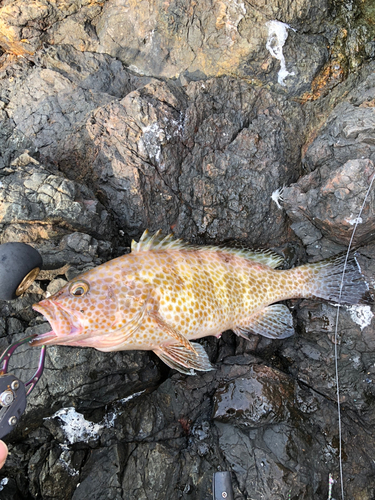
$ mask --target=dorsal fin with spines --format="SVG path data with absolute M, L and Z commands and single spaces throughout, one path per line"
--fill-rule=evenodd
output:
M 281 265 L 284 260 L 283 257 L 270 250 L 252 250 L 241 248 L 235 248 L 216 246 L 198 246 L 189 244 L 180 239 L 175 239 L 173 234 L 170 234 L 165 237 L 161 234 L 161 229 L 151 236 L 147 229 L 142 235 L 139 242 L 132 241 L 131 246 L 132 253 L 151 251 L 169 250 L 192 251 L 196 251 L 200 252 L 207 251 L 223 252 L 227 253 L 266 265 L 272 268 L 276 268 Z
M 185 249 L 190 249 L 193 247 L 180 239 L 175 239 L 173 234 L 170 234 L 164 237 L 161 232 L 161 230 L 159 230 L 151 236 L 148 230 L 145 230 L 138 242 L 132 241 L 131 246 L 131 252 L 141 252 L 148 251 L 178 249 L 178 250 Z

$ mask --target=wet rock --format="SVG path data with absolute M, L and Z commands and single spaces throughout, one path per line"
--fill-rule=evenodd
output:
M 31 421 L 40 421 L 41 409 L 45 416 L 49 415 L 60 407 L 75 407 L 79 410 L 99 407 L 155 385 L 160 378 L 160 369 L 158 364 L 151 360 L 148 353 L 133 352 L 112 354 L 108 365 L 108 356 L 95 350 L 70 348 L 63 350 L 56 348 L 49 349 L 43 378 L 34 391 L 33 398 L 28 407 Z M 21 378 L 26 380 L 30 377 L 32 368 L 37 366 L 38 351 L 20 350 L 14 357 L 14 364 L 18 367 Z M 49 325 L 45 324 L 37 328 L 25 330 L 25 335 L 44 332 L 50 330 Z M 55 371 L 64 373 L 64 377 L 56 377 L 52 375 Z
M 18 490 L 16 481 L 13 479 L 3 478 L 0 482 L 0 490 L 2 495 L 2 499 L 7 500 L 21 500 L 22 498 L 19 493 L 19 490 Z
M 1 317 L 0 320 L 0 337 L 4 337 L 6 333 L 6 323 L 5 318 Z
M 335 342 L 337 346 L 338 364 L 340 386 L 340 398 L 344 407 L 367 415 L 368 424 L 373 421 L 371 414 L 373 402 L 373 376 L 374 344 L 371 339 L 374 331 L 373 313 L 370 305 L 362 304 L 358 306 L 341 307 L 337 317 L 337 308 L 329 304 L 303 300 L 297 309 L 298 335 L 283 344 L 280 352 L 290 373 L 309 387 L 319 388 L 319 392 L 332 400 L 336 399 L 336 385 L 334 361 L 335 357 Z M 368 280 L 369 284 L 373 286 L 374 263 L 372 258 L 367 257 L 373 252 L 367 250 L 363 250 L 364 255 L 359 254 L 358 259 Z
M 22 321 L 28 322 L 32 321 L 35 317 L 34 313 L 31 309 L 32 304 L 40 300 L 40 296 L 36 293 L 25 293 L 24 295 L 20 296 L 19 300 L 13 301 L 0 301 L 0 314 L 6 321 L 10 318 L 15 317 Z
M 39 480 L 41 487 L 41 493 L 46 498 L 52 498 L 59 494 L 61 490 L 61 483 L 65 484 L 65 491 L 66 497 L 72 496 L 77 486 L 79 478 L 78 474 L 72 463 L 72 457 L 73 453 L 62 449 L 59 447 L 52 447 L 49 452 L 44 461 L 40 475 Z M 77 465 L 80 465 L 79 460 Z
M 212 495 L 210 487 L 213 471 L 231 469 L 235 473 L 234 490 L 237 499 L 244 499 L 258 491 L 265 491 L 271 496 L 278 495 L 282 498 L 290 493 L 299 498 L 311 498 L 328 493 L 327 468 L 334 469 L 337 458 L 336 413 L 335 403 L 310 388 L 279 372 L 253 362 L 248 356 L 248 364 L 237 365 L 234 358 L 229 364 L 218 365 L 215 373 L 204 374 L 203 378 L 175 376 L 167 380 L 153 393 L 140 395 L 117 406 L 115 416 L 111 414 L 112 427 L 105 430 L 107 440 L 112 431 L 126 445 L 123 463 L 124 470 L 123 493 L 127 498 L 160 498 L 167 493 L 169 498 L 199 498 Z M 249 381 L 249 372 L 262 374 L 259 379 L 264 382 L 264 375 L 274 383 L 280 382 L 283 408 L 289 408 L 283 418 L 269 419 L 266 427 L 243 425 L 243 418 L 233 415 L 228 419 L 215 419 L 213 424 L 212 417 L 218 394 L 222 394 L 224 387 L 230 388 L 237 384 L 239 388 L 245 376 Z M 358 453 L 363 453 L 366 448 L 366 433 L 358 422 L 351 420 L 352 416 L 344 413 L 345 433 L 358 433 L 360 450 L 350 447 L 350 463 L 346 464 L 348 475 L 353 468 Z M 267 394 L 267 401 L 279 412 L 280 396 L 276 391 Z M 363 469 L 352 487 L 354 492 L 363 479 L 372 485 L 371 475 Z M 84 475 L 91 478 L 95 472 L 95 464 L 91 461 L 84 466 Z M 314 468 L 310 465 L 314 456 Z M 241 396 L 246 399 L 245 390 Z M 217 393 L 213 398 L 214 387 Z
M 313 498 L 320 495 L 324 497 L 327 490 L 327 467 L 331 469 L 334 465 L 337 456 L 336 415 L 334 404 L 303 383 L 295 383 L 294 379 L 289 379 L 288 385 L 295 388 L 292 392 L 284 393 L 283 406 L 289 406 L 294 429 L 289 428 L 288 418 L 281 422 L 273 422 L 264 429 L 256 426 L 247 428 L 240 423 L 233 425 L 235 418 L 226 422 L 219 421 L 216 423 L 221 451 L 235 473 L 239 483 L 240 490 L 250 495 L 255 491 L 265 492 L 271 498 L 282 498 L 289 495 L 299 498 Z M 344 418 L 348 425 L 345 432 L 349 431 L 353 424 L 358 431 L 361 425 L 353 422 L 350 415 L 348 421 L 345 413 Z M 278 408 L 278 397 L 272 400 L 266 399 L 267 403 L 273 400 L 274 408 Z M 313 474 L 310 461 L 312 456 L 316 457 Z M 242 377 L 236 379 L 231 383 L 241 385 Z M 353 463 L 347 469 L 346 474 L 350 474 Z M 232 406 L 232 400 L 227 408 Z M 358 487 L 354 485 L 353 492 Z M 371 480 L 368 475 L 366 481 Z M 313 431 L 311 426 L 316 426 Z M 263 367 L 259 367 L 260 373 Z
M 293 385 L 289 379 L 281 373 L 263 366 L 259 367 L 256 365 L 251 367 L 244 377 L 231 382 L 222 387 L 219 387 L 214 396 L 214 408 L 213 419 L 234 425 L 240 428 L 257 428 L 268 424 L 286 421 L 288 420 L 290 410 L 288 406 L 293 396 L 294 390 Z

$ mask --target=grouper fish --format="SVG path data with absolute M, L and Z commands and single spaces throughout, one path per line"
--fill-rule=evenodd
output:
M 219 336 L 228 329 L 247 339 L 252 334 L 259 334 L 272 339 L 285 339 L 294 333 L 292 314 L 286 306 L 277 302 L 292 298 L 305 298 L 316 297 L 345 304 L 358 304 L 369 292 L 353 253 L 348 259 L 343 286 L 341 282 L 345 256 L 339 256 L 287 270 L 277 270 L 283 260 L 281 256 L 269 251 L 257 251 L 209 246 L 191 246 L 171 236 L 162 237 L 160 231 L 151 236 L 146 230 L 138 243 L 132 242 L 131 253 L 110 261 L 80 275 L 68 283 L 56 294 L 34 305 L 33 309 L 44 315 L 53 330 L 36 337 L 32 345 L 59 345 L 93 347 L 101 351 L 140 350 L 151 350 L 170 367 L 186 374 L 191 374 L 196 370 L 207 371 L 213 368 L 203 347 L 192 340 L 208 336 Z

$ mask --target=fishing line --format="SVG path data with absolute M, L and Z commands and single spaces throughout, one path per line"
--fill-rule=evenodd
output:
M 344 264 L 340 286 L 335 325 L 334 343 L 335 363 L 336 388 L 337 398 L 338 419 L 339 441 L 339 468 L 341 488 L 341 498 L 344 500 L 343 466 L 342 465 L 342 429 L 341 418 L 340 395 L 339 385 L 338 362 L 338 351 L 337 347 L 338 341 L 338 322 L 341 303 L 341 299 L 346 269 L 349 256 L 353 241 L 365 204 L 370 193 L 375 176 L 375 174 L 373 174 L 368 188 L 357 218 L 356 217 L 355 223 L 348 247 Z

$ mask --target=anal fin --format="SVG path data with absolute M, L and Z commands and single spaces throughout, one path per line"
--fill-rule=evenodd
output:
M 249 317 L 244 320 L 233 329 L 234 333 L 247 339 L 249 338 L 249 333 L 258 334 L 271 339 L 284 339 L 294 334 L 293 319 L 289 310 L 285 305 L 279 304 L 274 304 L 269 306 L 268 306 Z
M 180 344 L 173 344 L 159 347 L 154 350 L 155 354 L 165 363 L 171 368 L 176 370 L 184 374 L 190 375 L 194 374 L 191 370 L 209 371 L 214 369 L 209 360 L 207 353 L 201 345 L 196 343 L 190 343 L 194 345 L 194 352 L 188 349 L 184 346 Z

